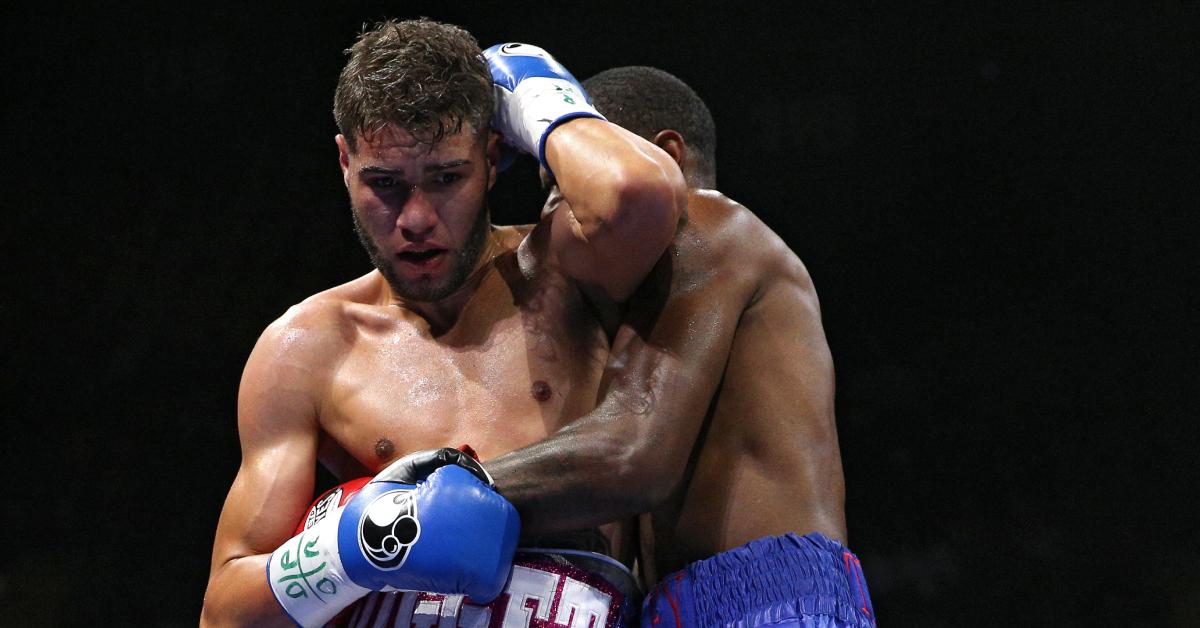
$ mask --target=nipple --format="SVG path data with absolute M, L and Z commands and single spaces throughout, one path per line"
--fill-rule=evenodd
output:
M 549 400 L 552 394 L 552 390 L 548 383 L 543 380 L 535 380 L 531 387 L 531 395 L 537 402 L 544 402 Z
M 381 460 L 390 460 L 394 454 L 395 448 L 394 444 L 388 438 L 380 438 L 376 443 L 374 449 L 375 455 Z

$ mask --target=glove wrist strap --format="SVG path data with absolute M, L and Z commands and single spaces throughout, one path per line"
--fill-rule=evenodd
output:
M 510 129 L 515 137 L 505 137 L 506 141 L 525 152 L 537 156 L 543 167 L 550 171 L 545 155 L 545 140 L 550 131 L 558 125 L 568 120 L 580 117 L 590 117 L 605 119 L 588 101 L 581 89 L 572 81 L 560 78 L 542 77 L 530 77 L 521 81 L 512 92 L 500 86 L 496 86 L 497 110 L 497 128 Z
M 339 518 L 332 515 L 287 541 L 271 554 L 267 567 L 268 583 L 275 597 L 292 620 L 303 627 L 325 625 L 344 608 L 371 591 L 354 583 L 346 573 L 337 550 L 337 531 Z

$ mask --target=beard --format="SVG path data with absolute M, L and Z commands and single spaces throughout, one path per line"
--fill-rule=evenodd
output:
M 471 274 L 482 252 L 486 236 L 490 228 L 489 213 L 485 204 L 480 210 L 463 247 L 447 263 L 451 267 L 441 279 L 423 278 L 412 280 L 399 277 L 393 264 L 394 260 L 383 254 L 362 225 L 357 208 L 351 211 L 356 234 L 375 267 L 389 284 L 395 294 L 405 300 L 417 302 L 432 302 L 445 298 L 459 289 Z

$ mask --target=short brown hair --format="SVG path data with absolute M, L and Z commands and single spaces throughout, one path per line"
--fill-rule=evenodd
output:
M 465 123 L 476 133 L 490 122 L 493 104 L 492 80 L 475 37 L 461 28 L 422 18 L 407 21 L 387 20 L 363 32 L 347 53 L 349 58 L 340 75 L 334 99 L 334 117 L 351 150 L 356 150 L 358 135 L 374 133 L 393 123 L 423 143 L 436 144 L 446 135 L 459 132 Z

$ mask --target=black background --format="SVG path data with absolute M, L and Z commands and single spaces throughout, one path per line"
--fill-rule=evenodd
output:
M 883 626 L 1051 625 L 1200 626 L 1200 544 L 1196 308 L 1200 122 L 1196 113 L 1200 31 L 1195 2 L 871 2 L 682 6 L 651 3 L 547 7 L 414 2 L 242 5 L 144 5 L 4 10 L 6 137 L 3 247 L 8 285 L 2 307 L 5 496 L 0 562 L 0 625 L 195 625 L 205 584 L 214 526 L 238 460 L 234 408 L 240 369 L 260 330 L 291 304 L 370 268 L 354 237 L 335 159 L 331 99 L 343 53 L 365 20 L 425 15 L 466 26 L 484 45 L 513 39 L 545 46 L 581 78 L 615 65 L 652 64 L 682 77 L 711 105 L 718 127 L 719 188 L 760 214 L 806 262 L 816 282 L 838 371 L 838 417 L 847 482 L 851 544 L 862 557 Z M 528 222 L 541 204 L 533 171 L 527 164 L 503 178 L 493 200 L 497 222 Z

